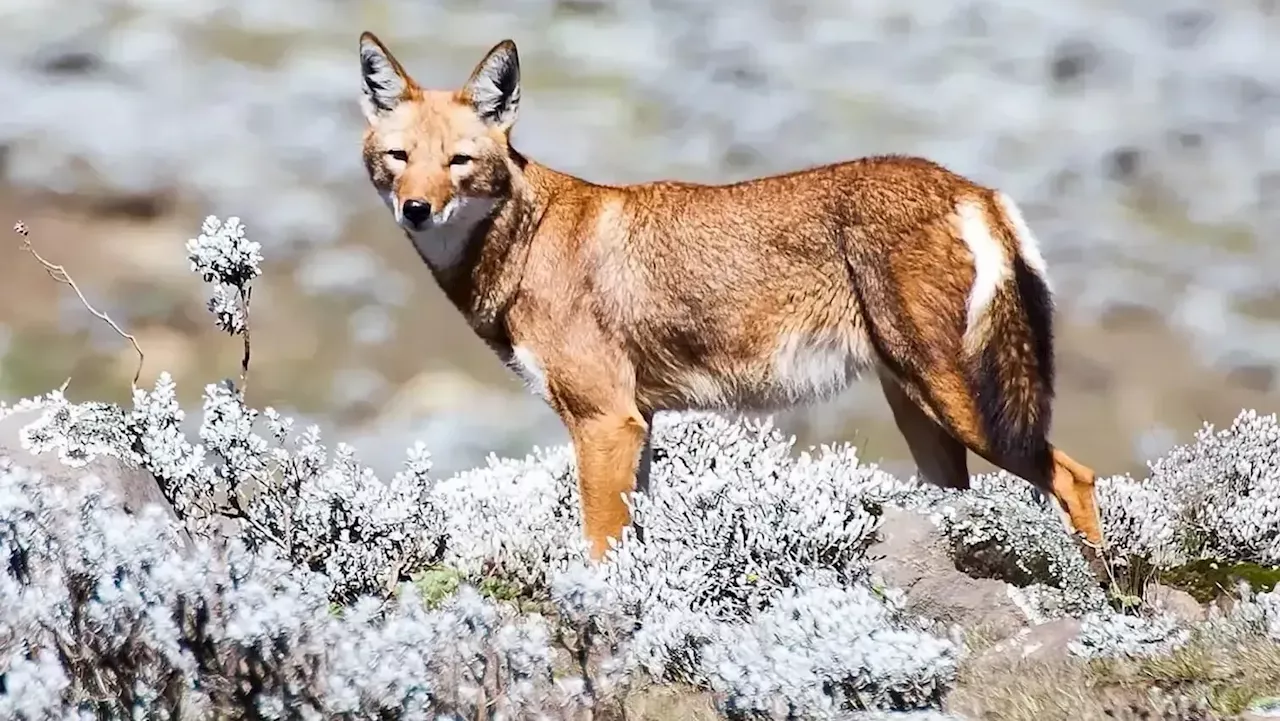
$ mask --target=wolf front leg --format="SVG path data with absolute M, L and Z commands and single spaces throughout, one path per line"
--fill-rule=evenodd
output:
M 577 460 L 583 519 L 583 530 L 589 545 L 592 560 L 599 561 L 609 548 L 609 539 L 621 540 L 622 530 L 631 520 L 626 498 L 635 488 L 638 470 L 648 434 L 648 425 L 636 408 L 625 408 L 609 412 L 597 412 L 585 417 L 569 419 L 568 424 Z
M 609 548 L 609 538 L 621 540 L 623 528 L 631 521 L 626 497 L 635 489 L 650 426 L 637 403 L 635 370 L 625 351 L 595 324 L 593 315 L 547 302 L 541 304 L 527 300 L 512 311 L 507 323 L 524 331 L 511 352 L 525 377 L 543 394 L 570 434 L 576 458 L 581 502 L 582 530 L 589 545 L 591 560 L 600 561 Z

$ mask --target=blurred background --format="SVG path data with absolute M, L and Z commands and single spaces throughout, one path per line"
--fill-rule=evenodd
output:
M 1017 198 L 1042 243 L 1058 295 L 1060 376 L 1054 440 L 1103 473 L 1143 473 L 1145 461 L 1188 439 L 1204 420 L 1225 425 L 1243 407 L 1276 410 L 1280 337 L 1280 116 L 1280 0 L 811 0 L 290 0 L 5 0 L 0 5 L 0 330 L 0 399 L 44 392 L 70 378 L 69 396 L 126 402 L 135 358 L 129 345 L 81 308 L 69 288 L 50 281 L 7 228 L 22 218 L 43 255 L 66 266 L 94 302 L 137 336 L 147 355 L 142 384 L 168 369 L 194 412 L 204 384 L 237 373 L 239 344 L 216 331 L 204 307 L 205 286 L 189 271 L 183 246 L 206 214 L 241 216 L 269 262 L 254 295 L 251 405 L 276 405 L 350 443 L 379 471 L 393 471 L 414 439 L 426 441 L 442 473 L 567 439 L 554 416 L 517 383 L 456 316 L 374 195 L 360 162 L 358 33 L 375 30 L 423 85 L 456 86 L 494 42 L 511 36 L 522 54 L 523 98 L 513 143 L 545 164 L 613 184 L 662 178 L 725 181 L 867 154 L 897 152 L 926 155 Z M 911 469 L 876 383 L 870 379 L 836 401 L 778 418 L 802 445 L 854 441 L 865 458 L 898 470 Z

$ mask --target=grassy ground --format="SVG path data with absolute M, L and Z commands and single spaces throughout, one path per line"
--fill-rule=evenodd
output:
M 962 668 L 958 684 L 949 699 L 949 710 L 975 718 L 1009 721 L 1078 721 L 1113 718 L 1150 719 L 1189 719 L 1230 718 L 1241 714 L 1254 700 L 1280 695 L 1280 645 L 1260 638 L 1243 643 L 1229 643 L 1204 635 L 1195 635 L 1187 645 L 1168 656 L 1147 659 L 1085 660 L 1072 657 L 1047 660 L 1008 660 L 993 664 L 969 664 Z

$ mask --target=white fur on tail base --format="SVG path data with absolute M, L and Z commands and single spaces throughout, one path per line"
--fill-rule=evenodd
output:
M 981 206 L 972 201 L 964 201 L 957 207 L 960 235 L 973 255 L 975 274 L 973 284 L 967 303 L 967 323 L 964 342 L 971 349 L 976 348 L 986 336 L 983 330 L 986 311 L 1000 288 L 1011 276 L 1011 268 L 1002 244 L 993 234 L 985 213 Z
M 1019 250 L 1024 263 L 1038 275 L 1047 287 L 1051 289 L 1046 263 L 1041 253 L 1036 237 L 1026 222 L 1024 217 L 1016 203 L 1006 194 L 1002 192 L 996 192 L 996 198 L 1013 228 L 1019 243 Z

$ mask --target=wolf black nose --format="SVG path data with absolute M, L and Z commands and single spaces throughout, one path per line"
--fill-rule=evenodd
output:
M 403 217 L 415 226 L 419 226 L 431 218 L 432 213 L 432 208 L 429 203 L 415 199 L 409 199 L 404 202 L 402 208 Z

